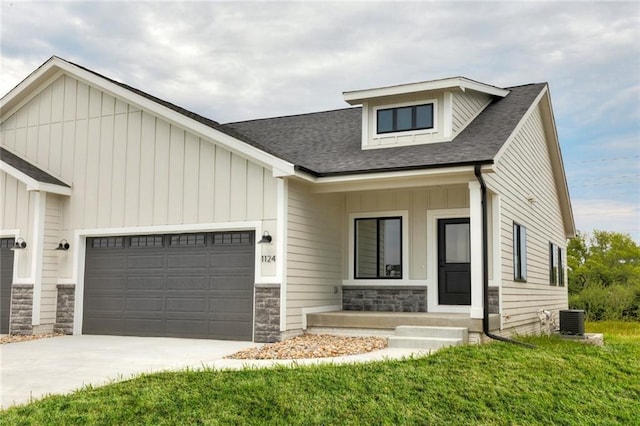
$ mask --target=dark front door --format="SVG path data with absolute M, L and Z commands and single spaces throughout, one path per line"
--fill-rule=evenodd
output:
M 470 258 L 470 225 L 469 218 L 456 218 L 452 219 L 438 219 L 438 261 L 439 265 L 438 272 L 439 305 L 470 305 L 471 301 Z
M 10 311 L 11 299 L 11 289 L 13 278 L 13 266 L 14 252 L 9 248 L 13 247 L 14 242 L 14 238 L 4 238 L 0 240 L 0 334 L 8 334 L 9 330 Z

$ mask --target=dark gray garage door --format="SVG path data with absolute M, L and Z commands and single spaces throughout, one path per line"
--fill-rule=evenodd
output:
M 99 334 L 251 340 L 253 319 L 254 250 L 254 232 L 235 232 L 88 238 L 86 251 L 83 314 L 83 334 Z
M 0 334 L 7 334 L 9 331 L 10 309 L 11 301 L 11 289 L 13 278 L 13 270 L 14 252 L 10 249 L 14 243 L 14 238 L 4 238 L 0 240 Z

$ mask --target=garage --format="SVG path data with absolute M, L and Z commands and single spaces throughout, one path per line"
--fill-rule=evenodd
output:
M 87 238 L 86 247 L 83 310 L 83 334 L 91 334 L 200 338 L 234 340 L 252 340 L 255 236 L 253 231 L 236 231 L 180 234 L 121 236 Z
M 8 334 L 9 332 L 10 311 L 11 303 L 11 289 L 13 277 L 14 251 L 10 250 L 14 243 L 14 238 L 2 238 L 0 241 L 0 334 Z

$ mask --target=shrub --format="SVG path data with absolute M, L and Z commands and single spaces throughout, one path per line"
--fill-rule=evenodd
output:
M 606 286 L 599 284 L 591 284 L 583 289 L 580 293 L 569 296 L 569 307 L 573 309 L 583 309 L 585 312 L 585 319 L 589 321 L 616 320 L 640 320 L 640 283 L 633 286 L 626 286 L 617 284 Z

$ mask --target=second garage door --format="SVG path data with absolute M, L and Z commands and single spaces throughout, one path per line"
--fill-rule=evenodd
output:
M 83 312 L 83 333 L 90 334 L 179 337 L 240 340 L 252 340 L 254 265 L 254 232 L 228 232 L 88 238 L 86 251 Z

